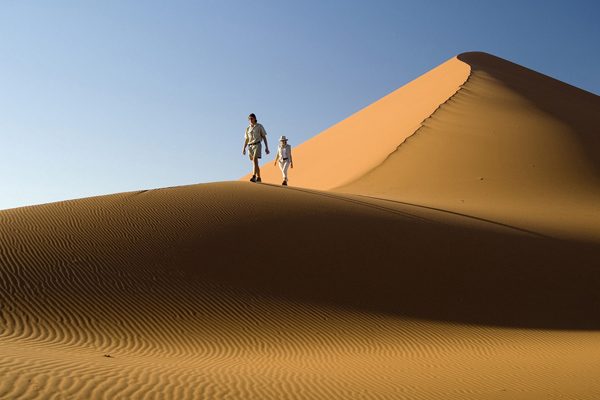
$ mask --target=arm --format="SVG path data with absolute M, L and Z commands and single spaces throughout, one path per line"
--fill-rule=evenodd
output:
M 274 165 L 276 166 L 279 159 L 279 152 L 278 150 L 275 160 Z
M 248 136 L 248 128 L 246 128 L 245 133 L 245 138 L 243 148 L 242 154 L 245 155 L 246 153 L 246 148 L 248 144 L 249 139 Z
M 290 162 L 290 167 L 293 168 L 293 161 L 291 147 L 288 150 L 288 155 Z
M 261 124 L 262 129 L 261 134 L 265 144 L 265 150 L 266 154 L 268 154 L 270 153 L 267 140 L 266 133 L 266 132 L 262 126 Z

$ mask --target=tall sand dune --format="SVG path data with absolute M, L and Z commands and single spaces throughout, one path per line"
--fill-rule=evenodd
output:
M 600 241 L 600 97 L 487 53 L 474 52 L 461 54 L 295 148 L 294 159 L 297 168 L 290 171 L 290 184 L 301 187 L 339 191 L 419 204 L 488 218 L 563 237 Z M 280 183 L 280 171 L 270 163 L 266 163 L 262 170 L 265 182 Z
M 594 130 L 598 97 L 484 53 L 466 53 L 450 61 L 297 148 L 292 187 L 244 182 L 225 182 L 125 193 L 0 211 L 0 399 L 364 399 L 481 399 L 600 398 L 600 290 L 600 245 L 598 241 L 598 138 Z M 334 175 L 326 166 L 342 161 L 324 157 L 333 141 L 365 156 Z M 396 111 L 414 105 L 390 129 Z M 363 148 L 355 139 L 378 136 Z
M 443 103 L 456 92 L 469 76 L 470 67 L 455 58 L 449 60 L 425 74 L 298 146 L 293 148 L 294 163 L 293 180 L 295 186 L 325 190 L 342 185 L 360 177 L 383 162 L 388 155 L 396 149 L 398 145 L 418 129 L 422 121 L 428 117 Z M 262 170 L 263 181 L 281 183 L 281 172 L 271 163 L 266 163 Z M 276 147 L 279 135 L 273 135 L 270 139 L 273 151 Z
M 385 161 L 351 183 L 338 188 L 342 191 L 365 194 L 433 206 L 486 217 L 565 237 L 587 238 L 600 243 L 600 97 L 520 66 L 485 53 L 465 53 L 456 58 L 471 67 L 471 73 L 461 89 L 423 122 L 413 135 L 389 154 Z

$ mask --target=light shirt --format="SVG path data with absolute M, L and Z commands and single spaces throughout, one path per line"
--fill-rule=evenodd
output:
M 279 160 L 282 161 L 283 161 L 284 158 L 288 158 L 288 159 L 291 163 L 292 159 L 291 154 L 291 146 L 289 145 L 280 146 L 278 148 Z
M 259 123 L 258 123 L 253 126 L 249 125 L 246 129 L 245 135 L 245 139 L 248 140 L 248 144 L 256 144 L 260 142 L 261 142 L 262 138 L 266 136 L 266 132 L 263 126 Z

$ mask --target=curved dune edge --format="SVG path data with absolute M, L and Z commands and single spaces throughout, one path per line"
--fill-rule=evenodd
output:
M 293 131 L 285 132 L 293 146 L 294 163 L 296 167 L 293 171 L 292 182 L 294 186 L 325 190 L 342 185 L 359 177 L 382 162 L 397 146 L 416 131 L 424 120 L 428 118 L 438 107 L 459 90 L 470 74 L 470 66 L 454 57 L 391 93 L 301 144 L 295 147 Z M 279 169 L 269 162 L 260 167 L 263 182 L 281 183 L 281 174 Z M 277 140 L 280 135 L 276 132 L 268 132 L 272 151 L 276 150 Z M 248 180 L 251 175 L 246 175 L 240 180 Z
M 600 97 L 507 61 L 485 53 L 465 53 L 457 57 L 472 67 L 471 74 L 460 90 L 436 110 L 409 139 L 402 143 L 382 162 L 352 182 L 334 189 L 341 192 L 358 194 L 429 206 L 490 219 L 553 236 L 600 243 L 600 138 L 595 127 L 600 126 Z
M 416 206 L 319 191 L 235 182 L 228 182 L 119 194 L 3 211 L 0 220 L 0 398 L 237 398 L 457 398 L 515 394 L 528 399 L 552 396 L 595 398 L 600 391 L 597 378 L 600 334 L 597 258 L 598 247 L 559 241 L 504 225 Z M 279 248 L 287 242 L 285 256 L 257 250 L 257 223 L 263 241 Z M 282 234 L 282 220 L 292 228 Z

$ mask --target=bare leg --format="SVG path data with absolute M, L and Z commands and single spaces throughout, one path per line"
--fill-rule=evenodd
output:
M 260 177 L 260 170 L 258 162 L 258 158 L 255 157 L 253 160 L 253 174 L 257 176 L 258 177 Z

